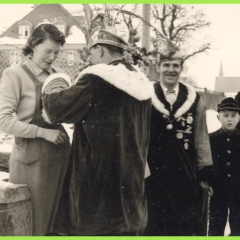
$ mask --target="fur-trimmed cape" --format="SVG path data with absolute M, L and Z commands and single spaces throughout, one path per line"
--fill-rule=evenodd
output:
M 123 64 L 113 65 L 102 64 L 98 64 L 87 68 L 80 73 L 75 81 L 75 83 L 81 79 L 84 75 L 89 74 L 96 75 L 102 78 L 102 79 L 127 93 L 131 96 L 141 101 L 151 98 L 153 93 L 153 88 L 151 83 L 144 73 L 137 71 L 129 71 Z M 70 77 L 66 74 L 60 73 L 51 74 L 45 81 L 42 90 L 42 94 L 47 88 L 48 93 L 55 92 L 65 89 L 66 84 L 61 85 L 61 83 L 57 83 L 54 88 L 48 89 L 47 85 L 53 81 L 61 79 L 65 81 L 65 82 L 70 88 L 71 84 L 72 86 Z
M 151 98 L 152 92 L 153 90 L 151 84 L 149 80 L 145 75 L 145 74 L 139 71 L 130 71 L 122 64 L 114 65 L 98 64 L 87 68 L 81 72 L 78 76 L 76 80 L 77 81 L 82 78 L 85 74 L 91 74 L 96 75 L 100 77 L 104 80 L 127 93 L 131 96 L 141 101 L 144 100 Z
M 136 99 L 140 101 L 146 100 L 151 98 L 154 92 L 153 85 L 145 75 L 145 74 L 141 72 L 136 69 L 136 71 L 131 71 L 127 69 L 125 65 L 121 64 L 116 65 L 98 64 L 87 68 L 80 73 L 75 81 L 75 85 L 84 75 L 90 74 L 95 75 L 101 77 L 105 81 L 109 83 L 119 89 L 125 92 Z M 45 81 L 42 89 L 42 93 L 46 93 L 48 94 L 55 93 L 68 88 L 72 85 L 70 77 L 66 74 L 55 73 L 57 74 L 51 74 Z M 42 114 L 46 122 L 51 123 L 46 113 L 45 109 L 43 109 Z

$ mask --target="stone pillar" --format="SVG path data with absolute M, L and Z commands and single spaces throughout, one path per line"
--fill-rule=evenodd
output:
M 142 47 L 145 47 L 148 52 L 150 49 L 150 27 L 145 24 L 141 24 L 143 25 L 142 28 Z M 143 4 L 142 15 L 143 19 L 146 20 L 149 24 L 150 22 L 150 6 L 152 5 L 148 4 Z
M 32 203 L 30 197 L 30 193 L 27 185 L 23 184 L 13 184 L 7 181 L 8 177 L 8 173 L 4 172 L 0 172 L 0 236 L 31 236 L 33 231 L 32 212 Z

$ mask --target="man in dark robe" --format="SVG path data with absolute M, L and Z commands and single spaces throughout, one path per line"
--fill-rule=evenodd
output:
M 171 236 L 202 235 L 201 226 L 202 189 L 199 182 L 203 188 L 208 187 L 206 182 L 212 161 L 208 135 L 206 126 L 205 111 L 205 107 L 203 101 L 191 86 L 178 82 L 183 66 L 183 61 L 177 52 L 169 52 L 168 54 L 162 55 L 159 64 L 160 80 L 154 84 L 155 94 L 152 99 L 153 104 L 148 159 L 151 175 L 146 180 L 146 192 L 148 201 L 149 219 L 147 227 L 145 231 L 145 235 L 164 235 Z
M 144 176 L 149 140 L 151 105 L 151 84 L 144 74 L 138 71 L 131 65 L 122 59 L 123 49 L 128 45 L 118 34 L 110 29 L 98 29 L 89 41 L 89 48 L 94 66 L 88 67 L 79 74 L 76 84 L 70 87 L 70 80 L 65 76 L 52 75 L 45 83 L 43 87 L 43 105 L 49 119 L 54 124 L 62 122 L 75 123 L 73 138 L 68 170 L 57 211 L 52 231 L 72 235 L 110 235 L 114 236 L 137 235 L 145 229 L 147 222 L 147 204 L 145 195 Z

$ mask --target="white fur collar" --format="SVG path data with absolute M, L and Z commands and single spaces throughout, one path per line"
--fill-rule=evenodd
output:
M 68 86 L 69 88 L 72 84 L 71 79 L 67 74 L 63 73 L 54 73 L 50 75 L 45 81 L 42 88 L 42 94 L 43 94 L 46 87 L 49 83 L 57 79 L 61 79 L 65 81 L 66 85 L 60 86 L 62 85 L 56 85 L 56 87 L 50 90 L 52 91 L 49 92 L 53 93 L 59 91 L 62 89 L 66 88 Z M 42 116 L 43 118 L 46 122 L 51 124 L 51 122 L 47 115 L 47 114 L 44 108 L 42 110 Z
M 43 107 L 42 112 L 42 116 L 45 122 L 50 123 L 48 124 L 52 124 L 47 114 L 45 109 Z
M 81 72 L 80 73 L 77 78 L 76 81 L 82 77 L 86 74 L 91 74 L 96 75 L 100 77 L 117 88 L 123 91 L 140 101 L 150 99 L 152 94 L 152 85 L 148 78 L 145 75 L 145 74 L 139 71 L 129 71 L 123 64 L 113 65 L 102 64 L 98 64 L 87 68 Z
M 193 87 L 185 83 L 181 83 L 186 86 L 188 93 L 188 95 L 186 100 L 184 103 L 177 111 L 174 115 L 174 118 L 177 118 L 181 116 L 188 111 L 194 102 L 196 97 L 196 92 Z M 155 108 L 160 112 L 165 115 L 168 116 L 170 115 L 169 111 L 165 108 L 164 104 L 157 98 L 155 91 L 154 92 L 152 98 L 152 103 Z

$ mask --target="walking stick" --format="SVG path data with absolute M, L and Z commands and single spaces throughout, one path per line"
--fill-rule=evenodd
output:
M 202 214 L 202 220 L 201 218 L 202 226 L 202 234 L 203 236 L 207 236 L 208 232 L 209 216 L 209 212 L 210 198 L 212 194 L 212 190 L 210 186 L 209 188 L 205 188 L 203 191 L 203 197 Z

